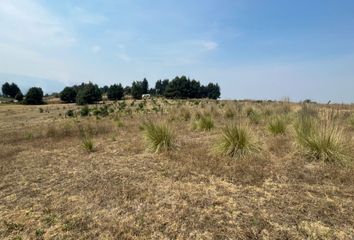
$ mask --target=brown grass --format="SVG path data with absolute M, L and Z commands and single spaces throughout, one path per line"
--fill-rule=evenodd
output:
M 65 118 L 65 113 L 68 109 L 81 110 L 73 105 L 50 104 L 42 107 L 44 111 L 40 113 L 37 107 L 16 105 L 0 105 L 0 239 L 352 239 L 354 235 L 354 169 L 352 164 L 343 166 L 324 162 L 309 161 L 298 153 L 291 125 L 286 135 L 272 136 L 267 132 L 268 115 L 286 114 L 292 119 L 300 106 L 290 103 L 258 103 L 225 101 L 215 102 L 167 101 L 158 98 L 154 104 L 149 99 L 143 111 L 137 111 L 139 100 L 132 106 L 128 100 L 125 110 L 119 111 L 118 103 L 109 107 L 115 109 L 108 117 Z M 263 144 L 261 153 L 237 160 L 227 157 L 216 156 L 210 153 L 221 132 L 222 127 L 228 124 L 249 121 L 247 115 L 241 110 L 249 107 L 257 109 L 262 121 L 253 125 L 252 129 L 257 135 L 257 141 Z M 153 122 L 164 121 L 169 123 L 178 137 L 178 149 L 160 154 L 148 153 L 145 149 L 143 133 L 138 127 L 147 119 Z M 196 112 L 209 112 L 213 117 L 215 127 L 209 131 L 191 131 L 190 126 Z M 79 126 L 89 129 L 95 144 L 95 151 L 89 154 L 82 149 Z M 348 145 L 352 146 L 354 131 L 346 118 L 340 124 L 347 129 Z M 184 112 L 188 117 L 182 116 L 175 121 L 167 121 L 176 112 Z M 354 107 L 339 105 L 337 110 L 352 112 Z M 336 106 L 318 106 L 321 111 L 332 111 Z M 158 104 L 164 111 L 156 111 L 152 108 Z M 225 113 L 233 108 L 233 117 Z M 115 119 L 124 122 L 119 128 Z

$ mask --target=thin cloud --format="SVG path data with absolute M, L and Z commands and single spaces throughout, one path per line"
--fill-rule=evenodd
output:
M 92 46 L 91 51 L 95 54 L 99 53 L 102 49 L 102 47 L 98 45 L 94 45 L 96 46 Z
M 72 10 L 72 15 L 80 22 L 84 24 L 100 25 L 108 20 L 108 18 L 102 15 L 96 14 L 91 13 L 84 9 L 80 7 L 74 7 Z
M 76 43 L 76 39 L 75 38 L 61 20 L 53 15 L 36 1 L 30 0 L 22 0 L 16 1 L 8 0 L 0 1 L 0 41 L 4 43 L 19 44 L 30 47 L 37 46 L 45 46 L 43 47 L 58 46 L 69 47 Z
M 213 41 L 202 41 L 201 44 L 202 48 L 207 51 L 211 51 L 216 49 L 219 46 L 218 43 L 217 43 Z

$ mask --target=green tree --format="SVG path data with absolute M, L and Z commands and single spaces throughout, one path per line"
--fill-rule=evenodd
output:
M 2 92 L 4 96 L 5 97 L 9 97 L 10 89 L 10 84 L 7 82 L 3 84 L 2 87 Z
M 24 103 L 27 104 L 32 105 L 36 105 L 43 104 L 43 92 L 41 88 L 39 87 L 33 87 L 29 89 L 25 97 L 25 99 Z
M 7 81 L 2 87 L 2 91 L 4 96 L 7 97 L 15 98 L 15 96 L 19 93 L 23 94 L 21 92 L 21 91 L 18 86 L 14 83 L 9 84 Z
M 207 97 L 211 99 L 216 99 L 220 98 L 221 93 L 220 92 L 220 88 L 218 84 L 209 83 L 207 87 L 207 91 L 208 93 Z
M 61 93 L 60 92 L 60 97 L 61 101 L 68 103 L 74 103 L 76 100 L 77 92 L 75 88 L 73 87 L 65 87 Z
M 131 88 L 131 93 L 133 98 L 136 99 L 141 99 L 142 97 L 143 91 L 144 91 L 142 82 L 140 81 L 134 81 Z
M 144 78 L 142 82 L 142 87 L 143 91 L 142 89 L 142 94 L 147 94 L 149 90 L 149 86 L 148 82 L 146 78 Z
M 91 104 L 102 100 L 102 97 L 101 92 L 99 88 L 96 84 L 92 84 L 91 82 L 87 84 L 82 84 L 79 88 L 79 90 L 76 97 L 76 103 L 79 105 Z
M 109 87 L 107 91 L 107 96 L 109 100 L 121 100 L 123 98 L 124 94 L 124 90 L 121 84 L 114 84 Z
M 21 91 L 20 92 L 16 94 L 15 99 L 18 101 L 22 101 L 24 97 Z
M 179 77 L 178 76 L 171 81 L 170 81 L 166 88 L 165 92 L 165 96 L 168 98 L 188 98 L 190 94 L 190 81 L 185 76 Z
M 161 96 L 165 95 L 165 90 L 169 82 L 169 80 L 167 79 L 163 80 L 162 82 L 162 80 L 158 80 L 155 85 L 156 93 L 157 95 L 161 95 Z

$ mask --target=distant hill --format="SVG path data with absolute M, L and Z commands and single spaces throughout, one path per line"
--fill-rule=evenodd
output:
M 25 94 L 29 88 L 34 86 L 42 88 L 45 94 L 47 93 L 49 94 L 55 92 L 60 92 L 65 86 L 65 84 L 61 82 L 56 80 L 40 78 L 36 77 L 21 75 L 2 73 L 0 73 L 0 85 L 2 85 L 6 82 L 10 82 L 9 83 L 13 82 L 17 84 L 20 88 L 23 94 Z

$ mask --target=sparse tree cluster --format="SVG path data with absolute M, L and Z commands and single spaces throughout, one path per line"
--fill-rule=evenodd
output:
M 23 99 L 23 97 L 22 93 L 18 86 L 14 83 L 9 84 L 7 81 L 2 87 L 2 92 L 5 97 L 16 98 L 17 95 L 18 97 L 19 99 L 21 95 Z
M 164 96 L 167 98 L 179 98 L 183 99 L 190 98 L 203 98 L 218 99 L 220 96 L 220 88 L 218 84 L 209 83 L 208 85 L 204 86 L 199 81 L 191 80 L 185 76 L 177 77 L 170 81 L 168 79 L 156 81 L 155 88 L 149 88 L 149 81 L 145 78 L 141 81 L 134 81 L 131 86 L 124 87 L 120 84 L 114 84 L 110 86 L 99 87 L 99 86 L 90 82 L 72 86 L 67 86 L 57 95 L 63 103 L 75 103 L 79 105 L 93 104 L 102 100 L 102 95 L 106 95 L 108 100 L 114 101 L 123 99 L 123 96 L 130 95 L 135 99 L 141 99 L 144 94 L 147 94 L 159 96 Z M 14 98 L 26 104 L 43 104 L 43 92 L 41 88 L 36 87 L 30 88 L 26 95 L 24 97 L 18 86 L 14 83 L 9 84 L 7 81 L 2 87 L 2 92 L 4 97 Z
M 162 95 L 168 98 L 203 98 L 218 99 L 220 96 L 220 88 L 218 84 L 209 83 L 207 86 L 201 85 L 199 81 L 189 79 L 184 76 L 180 77 L 177 77 L 170 81 L 166 80 L 163 82 L 158 82 L 159 91 L 161 96 Z

